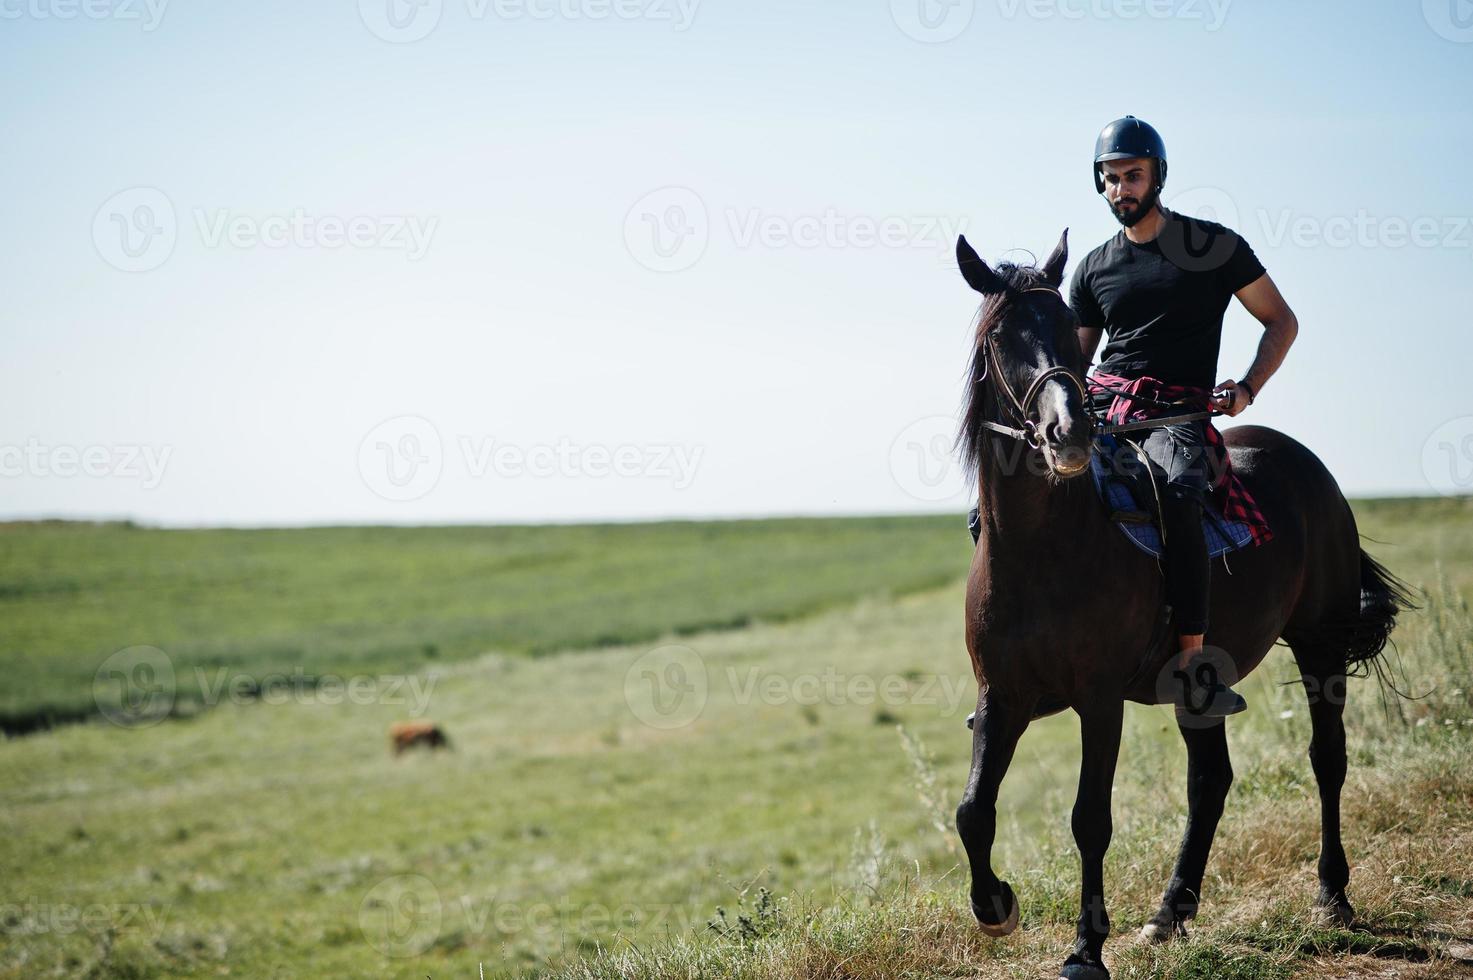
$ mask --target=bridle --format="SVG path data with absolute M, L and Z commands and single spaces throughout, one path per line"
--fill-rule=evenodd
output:
M 983 335 L 981 342 L 984 350 L 983 374 L 974 382 L 979 384 L 986 380 L 990 372 L 995 378 L 995 383 L 1007 400 L 999 402 L 1018 425 L 1011 426 L 988 420 L 980 421 L 983 427 L 1025 442 L 1033 449 L 1041 449 L 1045 443 L 1031 415 L 1033 407 L 1045 384 L 1055 379 L 1067 379 L 1080 395 L 1081 403 L 1088 410 L 1089 402 L 1084 383 L 1068 366 L 1058 365 L 1046 369 L 1033 378 L 1023 396 L 1019 398 L 1007 381 L 991 336 L 996 324 Z M 1038 292 L 1049 293 L 1063 300 L 1057 287 L 1039 286 L 1016 291 L 1020 294 Z M 999 315 L 997 322 L 1003 321 Z

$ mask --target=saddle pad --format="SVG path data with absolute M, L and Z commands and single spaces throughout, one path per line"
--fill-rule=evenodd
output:
M 1109 472 L 1105 460 L 1113 457 L 1120 447 L 1114 435 L 1100 435 L 1091 456 L 1091 477 L 1114 522 L 1133 544 L 1148 554 L 1158 558 L 1164 556 L 1160 532 L 1154 516 L 1154 503 L 1137 500 L 1129 481 Z M 1215 558 L 1253 544 L 1253 531 L 1248 523 L 1228 520 L 1216 511 L 1210 495 L 1203 509 L 1203 526 L 1209 557 Z M 1115 518 L 1122 513 L 1146 513 L 1152 515 L 1149 521 L 1123 521 Z

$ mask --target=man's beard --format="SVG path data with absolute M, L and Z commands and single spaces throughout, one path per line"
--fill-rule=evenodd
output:
M 1122 213 L 1118 207 L 1125 203 L 1125 199 L 1111 206 L 1111 211 L 1123 227 L 1129 228 L 1135 225 L 1154 209 L 1159 199 L 1159 188 L 1153 187 L 1137 205 L 1128 213 Z

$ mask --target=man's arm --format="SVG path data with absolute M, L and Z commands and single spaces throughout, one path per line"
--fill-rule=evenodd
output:
M 1265 274 L 1237 291 L 1235 295 L 1243 305 L 1266 329 L 1244 381 L 1256 396 L 1281 365 L 1297 335 L 1298 322 L 1269 275 Z M 1248 406 L 1248 392 L 1232 379 L 1220 383 L 1214 390 L 1216 407 L 1231 417 L 1239 413 Z
M 1093 363 L 1094 356 L 1103 334 L 1102 328 L 1082 326 L 1075 327 L 1080 348 L 1087 368 Z

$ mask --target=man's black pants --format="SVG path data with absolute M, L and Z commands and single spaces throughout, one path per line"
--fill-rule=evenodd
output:
M 1204 634 L 1208 625 L 1208 602 L 1210 583 L 1210 566 L 1202 523 L 1203 509 L 1209 485 L 1209 474 L 1206 459 L 1206 421 L 1198 420 L 1150 430 L 1143 444 L 1161 499 L 1167 599 L 1173 609 L 1177 632 L 1181 634 Z

